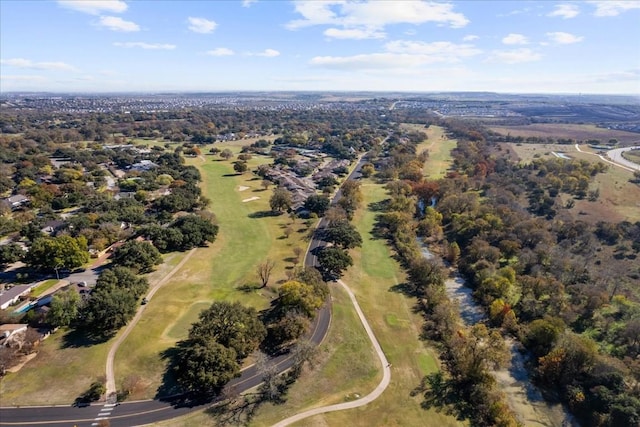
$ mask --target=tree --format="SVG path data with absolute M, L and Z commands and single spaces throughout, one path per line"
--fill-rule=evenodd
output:
M 0 265 L 10 264 L 19 261 L 24 257 L 25 253 L 21 246 L 15 243 L 11 243 L 9 244 L 0 246 Z
M 367 163 L 362 166 L 361 170 L 361 174 L 364 178 L 368 178 L 374 174 L 375 170 L 374 165 L 370 163 Z
M 226 148 L 220 152 L 220 157 L 221 157 L 226 160 L 231 159 L 229 158 L 233 157 L 233 153 L 230 149 Z
M 98 278 L 96 284 L 96 288 L 110 288 L 108 287 L 125 289 L 137 299 L 146 293 L 148 289 L 148 282 L 146 278 L 137 276 L 134 271 L 125 267 L 119 266 L 113 268 L 107 269 L 102 272 Z
M 193 324 L 189 333 L 189 339 L 201 339 L 207 341 L 214 340 L 222 345 L 233 349 L 238 359 L 243 359 L 255 350 L 266 334 L 266 329 L 258 317 L 256 310 L 251 307 L 246 307 L 237 302 L 233 303 L 218 301 L 212 304 L 208 309 L 202 311 L 199 316 L 199 321 Z
M 336 247 L 323 247 L 318 253 L 317 258 L 320 265 L 320 269 L 325 273 L 325 276 L 331 278 L 340 277 L 343 271 L 353 264 L 353 261 L 349 254 L 343 249 Z
M 185 390 L 196 393 L 208 395 L 219 390 L 229 381 L 239 375 L 240 368 L 237 359 L 237 355 L 232 348 L 228 348 L 212 339 L 207 339 L 199 337 L 179 342 L 177 348 L 177 352 L 172 364 L 172 369 L 178 382 Z
M 322 232 L 323 240 L 344 249 L 349 249 L 361 246 L 362 244 L 362 239 L 356 228 L 346 219 L 343 219 L 330 222 L 329 226 Z
M 132 240 L 127 242 L 116 250 L 113 256 L 113 264 L 134 269 L 141 273 L 148 273 L 152 271 L 154 266 L 163 263 L 161 254 L 155 246 L 148 242 Z
M 323 305 L 323 298 L 315 293 L 313 286 L 293 280 L 284 283 L 279 289 L 279 304 L 287 311 L 296 311 L 304 314 L 309 317 L 315 317 L 315 311 Z
M 262 288 L 266 287 L 268 283 L 272 271 L 275 266 L 275 262 L 269 259 L 257 266 L 257 272 L 262 284 Z
M 423 257 L 419 257 L 411 262 L 408 272 L 410 280 L 414 287 L 416 294 L 420 295 L 424 295 L 427 288 L 434 286 L 440 286 L 444 285 L 445 275 L 445 271 L 439 262 L 434 259 L 427 259 Z
M 78 315 L 81 301 L 81 298 L 78 292 L 70 288 L 65 290 L 55 293 L 51 301 L 50 310 L 47 314 L 47 321 L 54 327 L 68 326 L 75 320 Z
M 214 242 L 217 235 L 219 227 L 206 218 L 196 215 L 186 215 L 177 219 L 171 226 L 180 230 L 182 234 L 182 240 L 179 249 L 184 250 L 188 250 L 195 247 L 205 246 L 207 242 Z
M 241 174 L 247 171 L 248 169 L 248 167 L 246 161 L 235 161 L 233 166 L 234 170 L 235 171 L 240 174 Z
M 290 209 L 292 205 L 292 196 L 291 192 L 286 189 L 282 187 L 277 187 L 274 191 L 270 199 L 269 203 L 272 211 L 277 212 L 281 212 Z
M 121 328 L 126 325 L 133 316 L 137 308 L 137 301 L 133 294 L 127 289 L 108 286 L 96 286 L 91 295 L 91 299 L 89 303 L 82 312 L 82 316 L 84 320 L 83 326 L 89 335 L 102 339 L 110 337 Z
M 25 262 L 29 265 L 39 268 L 77 268 L 88 262 L 89 258 L 89 254 L 87 248 L 87 240 L 83 235 L 76 238 L 66 235 L 55 237 L 46 237 L 38 238 L 34 241 L 25 258 Z
M 315 213 L 319 216 L 323 216 L 329 207 L 330 201 L 328 197 L 323 195 L 315 195 L 315 194 L 308 197 L 305 201 L 303 206 L 307 210 L 311 212 Z

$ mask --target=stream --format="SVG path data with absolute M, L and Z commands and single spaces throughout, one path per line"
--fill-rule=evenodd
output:
M 493 372 L 500 389 L 505 395 L 509 406 L 516 414 L 519 420 L 524 426 L 547 427 L 579 427 L 578 423 L 565 410 L 561 404 L 552 404 L 545 401 L 541 393 L 531 382 L 525 366 L 526 357 L 518 350 L 518 342 L 511 338 L 505 338 L 505 343 L 511 354 L 511 361 L 510 366 Z M 458 275 L 445 281 L 445 286 L 448 297 L 457 303 L 462 320 L 468 326 L 487 320 L 484 310 L 472 297 L 472 289 L 467 287 L 464 279 Z M 436 257 L 423 242 L 419 241 L 422 254 L 425 258 L 430 259 Z

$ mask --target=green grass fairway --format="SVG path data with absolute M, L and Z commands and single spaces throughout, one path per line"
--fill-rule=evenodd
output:
M 363 245 L 360 251 L 352 251 L 354 265 L 345 276 L 344 280 L 353 290 L 392 367 L 390 385 L 380 397 L 369 405 L 353 410 L 326 414 L 305 420 L 295 425 L 401 426 L 454 426 L 459 424 L 454 418 L 432 410 L 426 411 L 421 408 L 421 396 L 411 397 L 410 392 L 418 386 L 424 375 L 438 369 L 434 353 L 419 338 L 423 318 L 413 313 L 412 306 L 416 301 L 390 289 L 395 285 L 402 283 L 405 277 L 398 264 L 392 259 L 392 254 L 385 241 L 377 239 L 371 234 L 376 213 L 361 208 L 354 221 L 363 237 Z M 387 197 L 383 187 L 365 180 L 362 187 L 364 198 L 363 206 L 383 200 Z
M 402 124 L 403 128 L 415 131 L 426 132 L 428 139 L 417 145 L 416 152 L 419 153 L 425 150 L 429 152 L 429 158 L 424 167 L 424 175 L 430 179 L 439 179 L 445 176 L 452 160 L 451 155 L 451 150 L 456 147 L 457 140 L 447 138 L 444 128 L 432 125 L 426 130 L 423 125 L 411 124 Z
M 464 425 L 453 418 L 434 411 L 425 411 L 420 407 L 421 397 L 411 397 L 410 393 L 417 386 L 424 375 L 437 369 L 437 363 L 433 353 L 419 339 L 422 318 L 411 311 L 414 301 L 389 289 L 405 279 L 384 240 L 376 240 L 371 234 L 375 213 L 361 208 L 354 221 L 363 236 L 363 248 L 351 252 L 355 263 L 344 279 L 354 291 L 363 310 L 392 365 L 391 384 L 379 399 L 363 408 L 323 415 L 301 421 L 296 425 L 341 426 L 435 426 L 442 427 Z M 282 405 L 265 404 L 256 413 L 250 426 L 268 426 L 286 417 L 307 409 L 355 399 L 355 394 L 364 396 L 374 389 L 381 377 L 379 363 L 347 297 L 339 287 L 332 286 L 333 316 L 329 334 L 320 348 L 320 358 L 315 369 L 305 371 L 288 392 L 287 402 Z M 183 427 L 195 425 L 210 426 L 217 425 L 216 421 L 202 412 L 157 425 Z M 363 187 L 364 205 L 387 198 L 381 186 L 365 181 Z
M 154 396 L 161 382 L 165 363 L 159 354 L 185 337 L 192 322 L 196 320 L 200 311 L 206 308 L 215 300 L 232 300 L 261 309 L 266 308 L 275 294 L 275 285 L 286 278 L 285 271 L 293 265 L 287 259 L 293 257 L 293 247 L 298 246 L 306 248 L 306 243 L 302 238 L 306 229 L 298 219 L 295 226 L 296 231 L 287 239 L 283 238 L 283 229 L 293 222 L 287 215 L 251 217 L 254 213 L 269 211 L 268 201 L 272 190 L 262 190 L 261 181 L 249 172 L 239 176 L 234 173 L 231 160 L 223 161 L 217 156 L 204 156 L 187 160 L 200 169 L 203 179 L 203 194 L 211 200 L 210 210 L 215 213 L 220 229 L 217 240 L 207 248 L 198 249 L 191 258 L 156 294 L 147 306 L 145 314 L 137 326 L 122 345 L 116 356 L 115 368 L 117 385 L 121 384 L 129 375 L 140 375 L 148 381 L 135 398 L 149 398 Z M 239 289 L 242 285 L 258 283 L 256 266 L 268 258 L 277 262 L 268 288 L 244 292 Z M 269 162 L 269 158 L 257 156 L 249 161 L 250 168 L 254 169 L 259 164 Z M 238 153 L 242 143 L 229 143 L 224 146 Z

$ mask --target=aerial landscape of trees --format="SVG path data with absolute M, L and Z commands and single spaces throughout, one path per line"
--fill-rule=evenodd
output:
M 526 161 L 515 155 L 513 144 L 578 143 L 562 136 L 544 140 L 494 133 L 479 121 L 440 117 L 414 107 L 388 109 L 389 99 L 362 101 L 362 108 L 291 110 L 241 108 L 71 114 L 66 112 L 17 110 L 0 114 L 0 189 L 5 199 L 0 207 L 0 266 L 19 265 L 21 278 L 36 274 L 52 280 L 89 267 L 94 259 L 110 258 L 89 289 L 77 283 L 52 295 L 45 311 L 21 318 L 32 326 L 56 328 L 88 338 L 89 346 L 113 338 L 146 302 L 150 276 L 171 254 L 209 246 L 223 230 L 213 214 L 221 201 L 204 198 L 202 170 L 225 171 L 222 179 L 255 180 L 262 210 L 248 214 L 253 221 L 278 220 L 280 241 L 286 248 L 286 262 L 265 251 L 249 268 L 251 286 L 229 280 L 229 286 L 246 291 L 241 304 L 221 291 L 205 310 L 189 314 L 192 324 L 163 351 L 167 382 L 175 381 L 180 392 L 210 396 L 220 392 L 254 358 L 264 365 L 265 393 L 274 397 L 281 389 L 268 357 L 300 349 L 320 308 L 329 300 L 329 282 L 341 278 L 359 259 L 364 241 L 356 226 L 363 209 L 376 213 L 373 235 L 387 242 L 406 274 L 406 283 L 396 286 L 411 300 L 424 323 L 418 335 L 436 349 L 442 370 L 425 376 L 415 390 L 426 407 L 444 408 L 474 426 L 515 426 L 519 421 L 494 377 L 495 370 L 507 366 L 511 345 L 526 356 L 528 376 L 550 401 L 561 401 L 581 424 L 592 426 L 631 426 L 640 424 L 640 306 L 639 281 L 640 223 L 620 219 L 622 214 L 603 215 L 603 205 L 612 205 L 602 180 L 615 167 L 600 160 L 537 154 Z M 430 177 L 424 166 L 432 154 L 423 149 L 428 126 L 437 126 L 456 144 L 443 177 Z M 465 281 L 484 318 L 469 325 L 446 291 L 449 280 Z M 373 187 L 386 192 L 385 200 L 364 207 L 362 194 Z M 308 242 L 313 236 L 322 242 L 313 251 L 316 267 L 301 265 Z M 345 180 L 357 160 L 366 154 L 359 179 Z M 295 187 L 274 178 L 274 171 L 295 176 Z M 226 141 L 239 141 L 250 133 L 252 143 L 225 146 Z M 18 323 L 19 319 L 3 314 L 3 323 Z M 316 176 L 323 165 L 340 162 L 331 167 Z M 301 197 L 303 183 L 313 187 Z M 322 216 L 322 229 L 312 229 Z M 9 360 L 18 353 L 0 353 Z M 250 239 L 234 245 L 251 245 Z

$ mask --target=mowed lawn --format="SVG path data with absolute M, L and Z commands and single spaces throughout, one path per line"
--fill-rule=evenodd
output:
M 412 124 L 402 124 L 402 128 L 416 131 L 425 132 L 428 138 L 419 144 L 416 149 L 417 154 L 426 150 L 429 154 L 429 158 L 423 169 L 425 177 L 434 180 L 442 178 L 445 176 L 451 163 L 451 150 L 456 147 L 457 139 L 450 139 L 446 136 L 445 129 L 439 126 L 432 125 L 425 129 L 424 125 Z
M 285 271 L 292 266 L 293 246 L 306 247 L 307 243 L 303 238 L 307 230 L 299 219 L 294 223 L 287 215 L 273 216 L 263 216 L 269 209 L 268 203 L 272 189 L 264 190 L 259 179 L 249 172 L 238 176 L 233 170 L 232 159 L 226 162 L 215 156 L 202 156 L 188 161 L 200 169 L 203 179 L 203 194 L 211 200 L 210 210 L 215 213 L 220 229 L 217 240 L 206 248 L 199 248 L 190 259 L 155 295 L 147 305 L 145 315 L 120 348 L 116 356 L 115 370 L 117 387 L 134 376 L 144 378 L 137 392 L 132 398 L 149 398 L 154 397 L 162 381 L 166 361 L 162 359 L 161 353 L 186 337 L 191 324 L 197 320 L 199 313 L 217 300 L 239 301 L 260 310 L 267 307 L 275 296 L 277 283 L 285 279 Z M 276 262 L 268 288 L 246 291 L 239 289 L 244 285 L 259 283 L 255 267 L 268 258 Z M 256 157 L 248 162 L 251 169 L 270 160 L 264 157 Z M 284 238 L 282 230 L 290 225 L 295 231 L 288 238 Z M 240 144 L 224 144 L 235 152 L 239 152 Z

